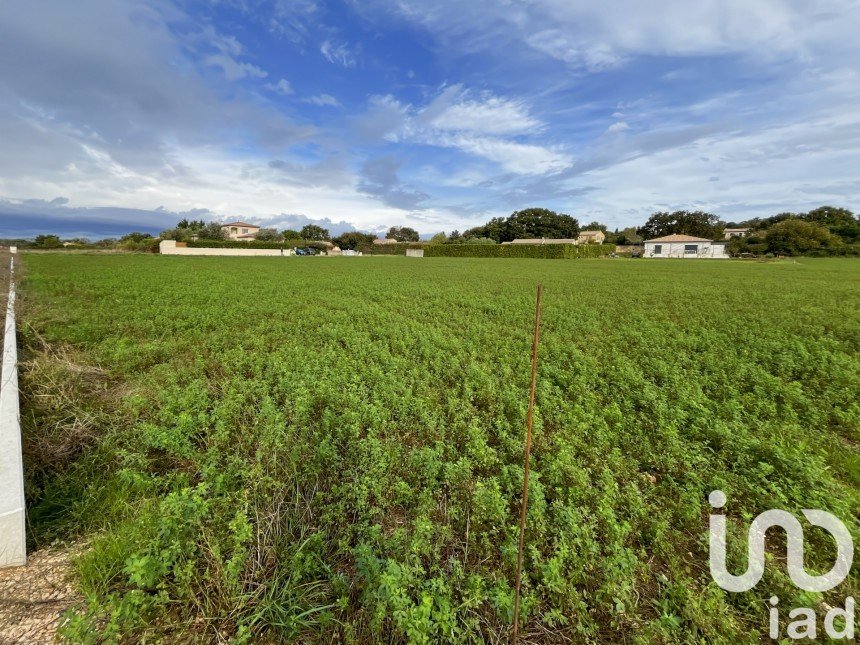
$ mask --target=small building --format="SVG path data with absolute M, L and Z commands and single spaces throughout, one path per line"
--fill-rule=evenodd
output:
M 705 258 L 722 259 L 730 257 L 726 254 L 724 242 L 715 242 L 709 239 L 680 234 L 674 234 L 644 241 L 644 257 L 649 258 Z
M 724 231 L 724 239 L 728 240 L 735 237 L 744 237 L 749 236 L 750 228 L 725 228 Z
M 256 234 L 260 231 L 260 227 L 255 225 L 239 221 L 226 223 L 221 225 L 221 229 L 230 240 L 243 240 L 248 241 L 256 238 Z
M 600 230 L 588 230 L 584 231 L 581 231 L 577 237 L 576 244 L 602 244 L 605 240 L 605 233 Z

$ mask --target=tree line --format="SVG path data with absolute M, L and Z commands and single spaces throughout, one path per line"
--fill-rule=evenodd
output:
M 749 233 L 742 237 L 731 237 L 727 242 L 727 252 L 735 256 L 749 253 L 757 255 L 860 255 L 860 219 L 851 211 L 845 208 L 823 206 L 803 213 L 784 212 L 767 218 L 759 217 L 737 221 L 723 221 L 717 215 L 702 211 L 653 212 L 643 226 L 612 230 L 596 220 L 582 226 L 573 216 L 543 208 L 531 208 L 515 211 L 506 217 L 494 217 L 484 224 L 463 231 L 439 232 L 428 241 L 433 244 L 499 244 L 517 239 L 575 239 L 582 230 L 602 230 L 605 235 L 605 242 L 618 245 L 639 245 L 645 240 L 680 233 L 724 242 L 726 228 L 747 228 Z M 55 235 L 39 235 L 33 240 L 4 240 L 7 244 L 44 249 L 78 247 L 118 248 L 128 250 L 157 250 L 158 240 L 226 240 L 227 236 L 220 223 L 183 219 L 173 228 L 163 231 L 157 238 L 147 233 L 133 232 L 119 238 L 109 238 L 95 242 L 80 238 L 65 241 Z M 344 250 L 369 248 L 379 236 L 373 233 L 349 231 L 333 237 L 325 227 L 309 223 L 299 230 L 287 229 L 261 228 L 254 237 L 261 241 L 281 242 L 286 246 L 329 241 Z M 386 239 L 402 243 L 420 242 L 420 234 L 409 226 L 391 226 L 385 234 Z

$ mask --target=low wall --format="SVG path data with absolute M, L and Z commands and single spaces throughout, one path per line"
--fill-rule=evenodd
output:
M 179 246 L 175 240 L 164 240 L 160 242 L 159 249 L 160 253 L 164 255 L 203 256 L 288 256 L 292 254 L 292 249 L 267 249 L 245 248 L 204 248 L 183 246 Z
M 424 249 L 406 249 L 406 257 L 424 257 Z
M 17 347 L 15 321 L 14 259 L 10 259 L 9 290 L 6 311 L 2 363 L 2 374 L 0 378 L 0 567 L 26 565 L 25 508 L 17 364 Z

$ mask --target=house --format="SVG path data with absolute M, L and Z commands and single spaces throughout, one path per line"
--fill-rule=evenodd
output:
M 725 228 L 724 231 L 724 239 L 728 240 L 734 237 L 746 237 L 750 233 L 750 228 Z
M 681 234 L 674 234 L 644 241 L 644 258 L 728 258 L 724 242 L 714 242 L 708 239 Z
M 255 239 L 256 235 L 259 231 L 261 227 L 254 225 L 239 221 L 226 223 L 221 225 L 221 229 L 230 240 L 250 240 Z
M 400 243 L 395 239 L 391 238 L 377 238 L 373 240 L 373 245 L 383 245 L 396 244 Z
M 584 231 L 581 231 L 576 241 L 577 244 L 602 244 L 605 240 L 605 233 L 600 230 L 588 230 Z

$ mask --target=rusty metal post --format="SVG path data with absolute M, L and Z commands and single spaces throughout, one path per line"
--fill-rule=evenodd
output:
M 526 423 L 526 437 L 524 453 L 524 469 L 519 541 L 514 614 L 513 637 L 514 642 L 518 640 L 519 630 L 520 597 L 524 544 L 525 523 L 527 511 L 530 458 L 532 439 L 533 416 L 537 374 L 538 348 L 540 332 L 542 284 L 538 284 L 535 311 L 535 320 L 532 350 L 532 364 L 530 394 Z

